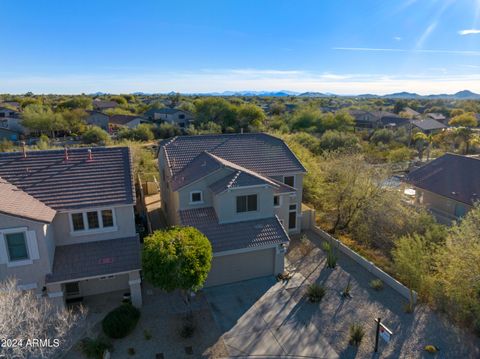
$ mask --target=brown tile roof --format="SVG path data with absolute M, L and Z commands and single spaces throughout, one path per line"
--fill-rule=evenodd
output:
M 256 248 L 289 242 L 289 238 L 278 218 L 274 217 L 240 222 L 221 224 L 218 221 L 215 211 L 212 207 L 202 208 L 179 211 L 181 223 L 186 226 L 192 226 L 196 228 L 208 238 L 212 245 L 213 252 L 217 253 L 219 252 L 247 248 Z
M 120 125 L 125 125 L 130 122 L 134 120 L 139 118 L 146 121 L 146 120 L 141 117 L 142 116 L 129 115 L 125 115 L 118 114 L 110 116 L 109 121 L 110 123 Z
M 31 220 L 47 223 L 51 223 L 57 212 L 36 199 L 0 177 L 0 213 Z
M 405 181 L 417 187 L 457 201 L 471 205 L 480 200 L 480 159 L 452 154 L 446 154 L 413 171 L 406 176 Z
M 55 210 L 63 210 L 113 205 L 134 204 L 135 200 L 134 184 L 130 152 L 128 147 L 92 148 L 93 161 L 88 159 L 88 148 L 68 149 L 68 160 L 65 160 L 64 150 L 28 151 L 26 159 L 20 152 L 6 153 L 0 153 L 0 176 L 17 187 Z
M 306 172 L 304 167 L 285 143 L 280 139 L 270 135 L 262 133 L 248 133 L 246 134 L 227 134 L 215 135 L 183 136 L 175 137 L 167 141 L 162 141 L 159 145 L 165 149 L 171 171 L 174 175 L 185 168 L 198 156 L 203 152 L 207 152 L 228 161 L 265 176 L 269 176 L 282 175 L 288 173 L 293 173 Z
M 59 282 L 97 276 L 103 276 L 140 269 L 140 246 L 138 236 L 132 237 L 59 246 L 55 248 L 55 253 L 52 273 L 46 276 L 47 283 Z

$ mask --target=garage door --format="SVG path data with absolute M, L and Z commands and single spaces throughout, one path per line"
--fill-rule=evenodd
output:
M 212 262 L 212 268 L 207 279 L 205 286 L 212 286 L 235 282 L 274 274 L 275 248 L 271 248 L 269 249 L 259 250 L 251 252 L 215 257 Z

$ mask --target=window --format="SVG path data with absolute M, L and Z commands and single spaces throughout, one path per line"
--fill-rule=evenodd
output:
M 93 231 L 105 229 L 114 230 L 116 225 L 114 215 L 113 209 L 101 209 L 99 210 L 89 210 L 91 211 L 72 213 L 71 216 L 71 227 L 73 232 Z
M 6 241 L 8 250 L 9 260 L 11 261 L 15 261 L 29 259 L 26 240 L 25 233 L 23 232 L 16 233 L 11 233 L 5 234 Z
M 183 114 L 181 114 L 177 117 L 180 119 L 185 119 L 185 115 Z
M 274 207 L 279 207 L 280 205 L 280 196 L 274 196 L 273 199 L 273 203 Z
M 72 217 L 73 230 L 76 231 L 84 230 L 85 228 L 83 218 L 83 214 L 81 213 L 74 213 L 70 216 Z
M 102 221 L 103 227 L 112 227 L 114 226 L 113 217 L 113 211 L 111 210 L 103 210 L 101 211 L 102 217 Z
M 246 196 L 238 196 L 236 206 L 237 204 L 237 213 L 248 212 L 257 210 L 257 195 L 250 195 Z
M 87 212 L 87 216 L 88 224 L 89 229 L 96 229 L 100 227 L 99 222 L 98 214 L 97 211 L 90 211 L 92 212 Z
M 0 127 L 7 128 L 8 128 L 8 122 L 7 120 L 3 120 L 1 121 L 0 122 Z
M 289 206 L 289 210 L 292 211 L 296 211 L 297 207 L 297 206 L 296 204 L 292 204 Z
M 284 179 L 284 183 L 289 186 L 294 187 L 295 183 L 294 184 L 295 180 L 295 177 L 293 176 L 285 176 Z
M 190 203 L 202 203 L 203 201 L 202 196 L 202 192 L 200 191 L 192 191 L 194 192 L 190 192 Z

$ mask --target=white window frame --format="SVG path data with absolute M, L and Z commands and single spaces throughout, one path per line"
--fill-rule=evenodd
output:
M 28 265 L 33 264 L 33 260 L 39 259 L 38 252 L 38 244 L 36 243 L 37 248 L 31 248 L 30 244 L 29 233 L 30 232 L 27 227 L 18 227 L 16 228 L 0 229 L 0 233 L 1 247 L 0 249 L 4 251 L 5 255 L 2 261 L 9 267 L 14 267 Z M 12 234 L 15 233 L 23 233 L 25 241 L 28 257 L 27 259 L 17 260 L 11 260 L 9 254 L 7 240 L 5 234 Z M 36 242 L 36 233 L 34 239 Z
M 104 233 L 113 232 L 118 230 L 116 218 L 116 213 L 115 208 L 109 207 L 103 208 L 98 208 L 75 211 L 69 211 L 68 215 L 70 226 L 70 233 L 72 236 L 93 234 L 100 233 Z M 99 228 L 89 229 L 88 224 L 87 212 L 97 212 L 98 220 L 99 224 Z M 82 215 L 84 226 L 84 230 L 74 230 L 72 215 L 77 213 L 81 213 Z M 103 223 L 102 212 L 105 210 L 111 210 L 113 219 L 113 226 L 108 227 L 104 227 Z
M 282 196 L 280 195 L 274 195 L 274 197 L 278 197 L 279 199 L 278 205 L 275 205 L 274 203 L 274 208 L 278 208 L 282 206 Z
M 196 190 L 195 191 L 191 191 L 189 194 L 189 204 L 192 205 L 202 204 L 204 203 L 203 192 L 204 191 Z M 193 194 L 200 194 L 201 201 L 193 201 Z

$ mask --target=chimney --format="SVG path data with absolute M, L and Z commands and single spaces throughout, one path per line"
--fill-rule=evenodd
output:
M 66 145 L 64 148 L 64 160 L 66 161 L 70 160 L 69 159 L 68 149 Z
M 93 157 L 91 148 L 89 148 L 88 151 L 88 161 L 93 161 Z
M 26 142 L 24 141 L 22 141 L 22 145 L 23 157 L 24 159 L 27 158 L 26 146 Z
M 243 126 L 240 130 L 240 133 L 243 134 L 244 132 Z

